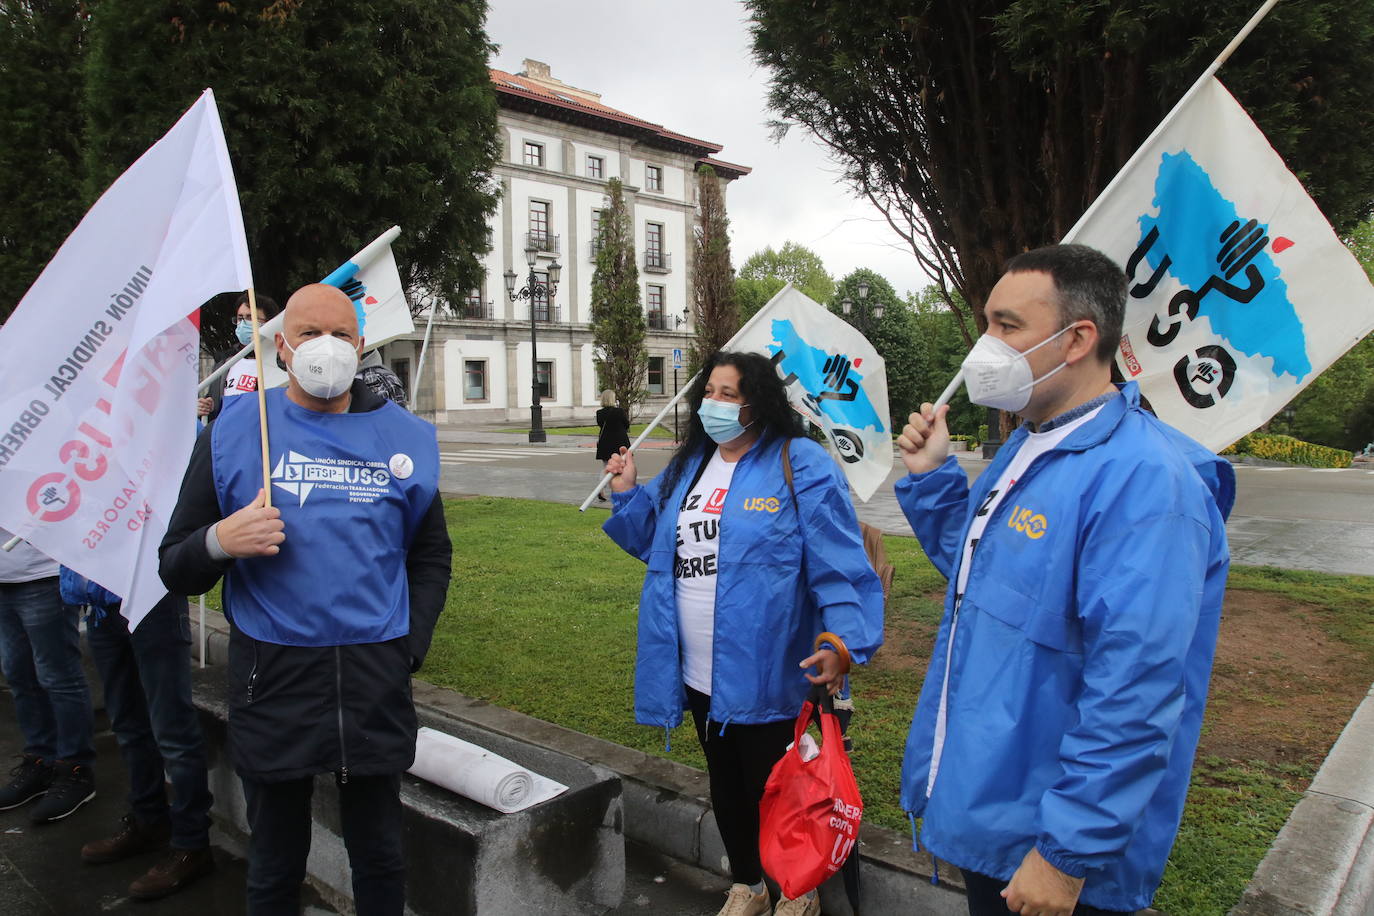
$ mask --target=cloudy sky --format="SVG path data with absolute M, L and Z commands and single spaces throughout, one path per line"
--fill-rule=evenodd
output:
M 837 279 L 857 267 L 869 267 L 887 277 L 900 294 L 921 288 L 929 282 L 904 243 L 870 204 L 855 198 L 838 182 L 838 170 L 818 143 L 798 127 L 777 145 L 767 129 L 766 74 L 750 55 L 745 9 L 739 0 L 577 0 L 555 3 L 544 0 L 490 0 L 488 35 L 500 47 L 491 65 L 514 74 L 528 57 L 548 63 L 555 79 L 602 94 L 602 103 L 685 134 L 722 144 L 721 159 L 753 167 L 753 173 L 731 184 L 728 197 L 734 263 L 737 269 L 752 252 L 792 239 L 816 251 Z

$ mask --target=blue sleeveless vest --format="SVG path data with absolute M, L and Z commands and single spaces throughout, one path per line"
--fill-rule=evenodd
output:
M 390 402 L 368 412 L 327 414 L 310 411 L 290 401 L 282 388 L 266 392 L 273 503 L 281 512 L 286 538 L 277 556 L 237 559 L 225 577 L 224 604 L 235 625 L 254 639 L 290 646 L 333 646 L 385 641 L 409 633 L 409 603 L 406 558 L 413 536 L 438 492 L 439 460 L 435 427 Z M 212 431 L 213 472 L 220 511 L 225 517 L 252 501 L 262 486 L 261 451 L 256 397 L 229 398 Z

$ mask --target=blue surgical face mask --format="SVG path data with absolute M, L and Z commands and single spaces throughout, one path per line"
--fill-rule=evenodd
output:
M 732 441 L 742 435 L 748 427 L 739 423 L 740 410 L 744 405 L 705 398 L 701 403 L 697 411 L 706 432 L 717 444 L 724 444 Z
M 241 345 L 246 346 L 251 345 L 253 340 L 253 334 L 251 320 L 247 319 L 239 319 L 236 326 L 236 336 Z

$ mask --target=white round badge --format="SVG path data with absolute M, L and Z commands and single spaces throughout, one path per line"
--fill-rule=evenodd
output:
M 389 469 L 394 478 L 405 480 L 410 477 L 414 471 L 414 464 L 412 459 L 407 455 L 403 453 L 396 453 L 389 460 Z

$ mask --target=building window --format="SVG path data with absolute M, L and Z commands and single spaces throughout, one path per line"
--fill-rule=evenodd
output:
M 485 401 L 489 400 L 487 381 L 487 360 L 464 360 L 464 400 L 468 402 Z
M 530 200 L 529 205 L 529 244 L 540 250 L 551 250 L 552 240 L 549 233 L 551 203 L 546 201 Z
M 605 211 L 598 209 L 591 210 L 591 228 L 590 257 L 594 262 L 602 246 L 602 239 L 603 223 Z
M 587 155 L 586 160 L 586 169 L 587 177 L 592 178 L 600 179 L 604 177 L 604 158 L 600 156 Z
M 544 154 L 544 144 L 526 140 L 523 147 L 523 160 L 525 165 L 543 167 L 545 163 Z
M 481 289 L 475 288 L 470 290 L 463 300 L 461 314 L 464 319 L 481 319 L 487 317 Z
M 651 356 L 648 363 L 647 376 L 647 389 L 650 394 L 660 395 L 664 393 L 664 368 L 665 358 L 661 356 Z
M 662 167 L 654 165 L 646 165 L 645 170 L 645 186 L 646 190 L 662 192 L 663 188 L 663 178 Z
M 648 270 L 662 271 L 667 269 L 667 259 L 663 249 L 664 227 L 662 223 L 648 222 L 645 229 L 645 265 Z
M 664 287 L 660 285 L 648 284 L 646 289 L 647 324 L 650 329 L 659 330 L 666 330 L 666 318 L 664 308 Z
M 536 379 L 541 399 L 554 400 L 553 373 L 553 361 L 538 360 L 536 371 Z
M 549 322 L 554 320 L 547 292 L 547 285 L 549 281 L 548 271 L 534 271 L 534 276 L 537 287 L 535 294 L 531 301 L 534 319 L 540 322 Z
M 401 384 L 402 390 L 405 394 L 409 395 L 411 383 L 410 374 L 410 363 L 409 359 L 397 359 L 392 361 L 391 367 L 392 371 L 398 378 Z

